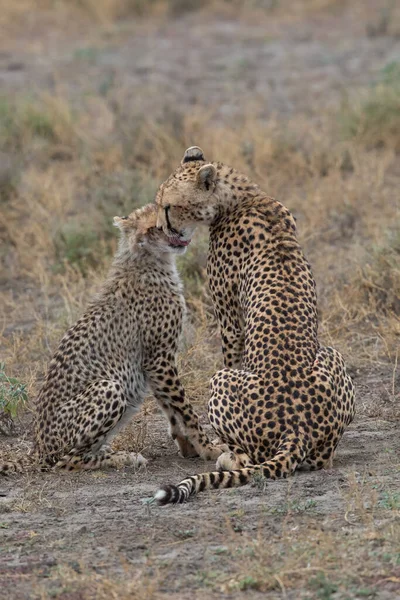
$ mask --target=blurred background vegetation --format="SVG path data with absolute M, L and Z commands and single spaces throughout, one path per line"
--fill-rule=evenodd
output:
M 2 341 L 3 372 L 26 385 L 30 395 L 36 391 L 53 348 L 66 326 L 80 313 L 107 270 L 117 242 L 111 219 L 153 199 L 158 185 L 174 169 L 187 145 L 200 145 L 210 160 L 221 160 L 249 174 L 269 194 L 284 202 L 297 217 L 300 239 L 311 262 L 318 285 L 322 339 L 343 351 L 352 369 L 397 363 L 400 331 L 400 237 L 399 214 L 400 164 L 400 12 L 397 3 L 354 0 L 295 0 L 289 4 L 279 0 L 205 0 L 192 3 L 179 0 L 22 0 L 2 3 L 0 61 L 2 82 L 0 100 L 0 194 Z M 190 324 L 182 358 L 187 383 L 195 398 L 206 399 L 208 377 L 221 361 L 215 323 L 205 281 L 207 233 L 199 230 L 196 241 L 179 263 L 190 309 Z

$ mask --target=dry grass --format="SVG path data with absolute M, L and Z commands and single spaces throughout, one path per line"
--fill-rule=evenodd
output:
M 108 116 L 102 131 L 93 129 L 92 105 L 74 110 L 63 97 L 47 95 L 17 102 L 14 112 L 4 100 L 0 126 L 6 133 L 0 142 L 9 159 L 3 178 L 9 184 L 3 189 L 0 225 L 7 251 L 0 257 L 8 273 L 0 294 L 5 316 L 3 340 L 7 374 L 26 383 L 31 396 L 35 393 L 53 349 L 67 326 L 78 316 L 105 273 L 117 241 L 111 225 L 112 215 L 128 213 L 133 207 L 153 200 L 156 187 L 176 165 L 184 148 L 194 143 L 201 145 L 210 158 L 221 158 L 252 176 L 267 192 L 284 201 L 297 216 L 300 238 L 311 261 L 319 288 L 322 340 L 342 350 L 351 366 L 397 364 L 400 332 L 399 208 L 396 196 L 400 178 L 396 150 L 397 129 L 387 128 L 384 147 L 380 142 L 384 131 L 380 127 L 375 144 L 370 143 L 377 124 L 373 119 L 367 142 L 362 135 L 343 140 L 336 126 L 348 113 L 327 114 L 317 127 L 312 120 L 293 118 L 283 126 L 277 121 L 264 122 L 254 106 L 233 124 L 217 121 L 213 112 L 195 111 L 163 123 L 146 119 L 140 123 L 128 114 L 113 110 L 104 99 L 97 99 L 101 114 Z M 190 313 L 180 368 L 189 397 L 204 407 L 207 400 L 208 380 L 221 361 L 215 320 L 205 284 L 206 233 L 199 230 L 195 246 L 180 262 Z M 132 433 L 130 447 L 141 450 L 146 429 L 144 424 L 139 433 Z M 134 147 L 127 147 L 122 123 L 129 123 L 137 139 Z M 399 389 L 395 374 L 391 394 L 394 401 Z
M 69 11 L 73 14 L 79 12 L 81 17 L 86 14 L 102 22 L 107 22 L 129 16 L 170 15 L 177 16 L 194 10 L 209 9 L 232 9 L 237 12 L 245 9 L 247 4 L 247 9 L 258 9 L 267 13 L 284 11 L 284 8 L 278 0 L 267 0 L 263 2 L 252 0 L 248 3 L 243 0 L 200 0 L 195 3 L 184 2 L 183 0 L 98 0 L 62 0 L 56 3 L 51 0 L 21 0 L 17 3 L 8 0 L 4 2 L 2 17 L 4 21 L 15 21 L 25 17 L 28 11 L 54 12 Z M 303 14 L 307 12 L 315 12 L 319 10 L 339 9 L 349 1 L 347 0 L 314 0 L 306 2 L 302 0 L 294 0 L 292 10 L 295 14 Z
M 253 107 L 233 124 L 216 121 L 213 112 L 194 112 L 182 115 L 174 123 L 146 120 L 139 122 L 126 113 L 114 112 L 104 99 L 97 99 L 101 114 L 110 116 L 103 131 L 95 130 L 91 107 L 85 106 L 79 111 L 70 107 L 64 98 L 46 96 L 23 101 L 12 112 L 4 100 L 0 128 L 8 132 L 1 139 L 2 151 L 7 153 L 9 159 L 1 178 L 9 183 L 3 189 L 0 226 L 7 251 L 0 258 L 9 275 L 0 292 L 5 316 L 4 327 L 8 373 L 29 382 L 32 374 L 43 371 L 44 363 L 61 332 L 79 313 L 105 273 L 115 247 L 116 237 L 111 225 L 111 216 L 128 212 L 135 206 L 153 200 L 157 186 L 177 164 L 184 148 L 193 143 L 201 145 L 210 158 L 220 158 L 249 174 L 269 193 L 280 199 L 293 210 L 298 219 L 299 235 L 312 264 L 318 285 L 321 311 L 321 329 L 324 339 L 343 350 L 352 364 L 394 361 L 400 333 L 399 210 L 396 196 L 400 178 L 395 144 L 397 130 L 387 129 L 384 148 L 378 142 L 375 148 L 361 138 L 342 140 L 335 124 L 344 116 L 327 114 L 321 124 L 294 118 L 283 126 L 277 121 L 264 122 Z M 204 286 L 205 274 L 206 234 L 200 231 L 195 246 L 181 262 L 193 324 L 190 343 L 196 346 L 182 360 L 192 364 L 182 368 L 193 375 L 193 366 L 202 362 L 201 387 L 218 360 L 217 343 L 210 345 L 210 332 L 215 335 L 211 304 Z M 127 148 L 121 123 L 127 123 L 135 132 L 135 146 Z M 204 370 L 204 363 L 211 351 L 215 355 Z M 376 125 L 373 120 L 370 132 L 371 137 Z
M 377 529 L 360 529 L 356 534 L 347 527 L 339 532 L 327 530 L 311 520 L 300 527 L 289 517 L 282 532 L 268 540 L 268 547 L 261 534 L 257 539 L 241 540 L 240 546 L 233 545 L 233 554 L 236 559 L 234 575 L 224 581 L 216 582 L 215 586 L 225 591 L 253 589 L 265 592 L 274 590 L 284 592 L 294 589 L 302 591 L 302 597 L 310 597 L 307 593 L 317 598 L 333 598 L 334 593 L 352 592 L 357 597 L 361 596 L 374 597 L 377 582 L 383 587 L 393 581 L 393 567 L 398 561 L 397 547 L 400 537 L 398 523 L 392 521 Z
M 125 564 L 121 556 L 121 575 L 119 579 L 113 578 L 112 580 L 103 574 L 94 572 L 91 568 L 84 564 L 77 564 L 72 567 L 68 565 L 60 565 L 52 569 L 49 579 L 45 585 L 39 583 L 35 588 L 36 595 L 42 600 L 47 600 L 55 597 L 62 598 L 77 597 L 89 600 L 156 600 L 161 597 L 158 591 L 160 575 L 150 562 L 144 568 L 134 569 L 127 562 Z
M 395 2 L 387 0 L 377 7 L 364 0 L 292 0 L 289 11 L 287 4 L 281 0 L 198 0 L 194 3 L 183 0 L 58 0 L 21 0 L 17 2 L 3 0 L 0 16 L 0 25 L 5 33 L 12 35 L 24 29 L 29 31 L 34 29 L 40 21 L 51 27 L 63 27 L 67 23 L 75 28 L 92 29 L 93 25 L 107 28 L 128 18 L 141 20 L 151 18 L 155 23 L 167 19 L 175 19 L 193 13 L 202 13 L 208 18 L 223 15 L 229 18 L 239 19 L 253 23 L 276 17 L 290 22 L 322 16 L 335 16 L 345 9 L 351 9 L 351 13 L 355 21 L 367 20 L 366 33 L 370 38 L 387 34 L 398 35 L 400 31 L 400 10 Z
M 265 519 L 261 517 L 257 533 L 249 535 L 241 532 L 240 523 L 245 517 L 245 511 L 234 511 L 226 520 L 227 535 L 224 546 L 214 549 L 221 564 L 219 570 L 212 570 L 212 560 L 201 575 L 202 583 L 215 591 L 226 593 L 249 590 L 280 593 L 279 597 L 290 597 L 290 591 L 295 589 L 298 598 L 317 598 L 326 599 L 348 597 L 375 597 L 378 589 L 396 590 L 400 579 L 393 575 L 399 563 L 399 553 L 400 531 L 398 519 L 400 506 L 398 494 L 383 489 L 357 473 L 351 472 L 340 490 L 344 500 L 341 510 L 322 521 L 318 516 L 319 505 L 317 501 L 299 502 L 291 497 L 291 484 L 287 484 L 286 503 L 276 511 L 275 533 L 264 535 L 268 525 Z
M 44 364 L 62 331 L 80 312 L 106 270 L 115 247 L 115 238 L 111 226 L 111 215 L 125 213 L 135 206 L 152 200 L 158 183 L 174 168 L 184 148 L 193 143 L 201 145 L 209 157 L 221 159 L 248 173 L 270 193 L 284 201 L 298 217 L 300 237 L 313 265 L 320 293 L 323 337 L 342 350 L 353 364 L 393 360 L 400 336 L 399 304 L 400 300 L 398 205 L 395 200 L 399 182 L 395 148 L 372 149 L 359 140 L 345 141 L 335 136 L 335 116 L 327 115 L 323 128 L 295 119 L 282 128 L 277 121 L 266 123 L 254 117 L 254 110 L 232 126 L 214 122 L 213 114 L 197 112 L 183 116 L 174 126 L 149 121 L 135 125 L 137 132 L 135 147 L 128 153 L 119 137 L 119 119 L 129 121 L 129 115 L 112 115 L 107 137 L 93 137 L 90 111 L 74 114 L 63 99 L 46 96 L 15 112 L 9 135 L 2 138 L 3 148 L 9 152 L 12 185 L 2 199 L 1 229 L 8 252 L 1 258 L 15 284 L 12 290 L 6 283 L 2 292 L 7 366 L 9 374 L 21 377 L 29 383 L 32 374 L 43 372 Z M 195 389 L 202 387 L 219 358 L 209 360 L 210 368 L 204 368 L 204 360 L 219 344 L 210 347 L 209 334 L 215 335 L 211 304 L 204 289 L 205 234 L 200 232 L 198 244 L 181 262 L 194 322 L 203 324 L 201 330 L 194 334 L 196 350 L 189 350 L 183 359 L 186 384 L 195 397 L 205 397 Z M 0 126 L 10 122 L 5 110 Z M 13 176 L 21 161 L 27 166 Z M 13 326 L 18 311 L 19 323 Z

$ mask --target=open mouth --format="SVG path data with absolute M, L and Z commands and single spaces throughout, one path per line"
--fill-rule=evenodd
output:
M 170 237 L 168 240 L 169 245 L 173 247 L 185 247 L 189 245 L 191 241 L 192 240 L 182 240 L 175 238 Z

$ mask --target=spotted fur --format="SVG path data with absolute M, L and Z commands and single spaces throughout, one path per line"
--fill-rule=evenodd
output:
M 346 426 L 352 421 L 354 414 L 354 389 L 341 355 L 334 349 L 320 346 L 317 336 L 317 309 L 315 283 L 308 263 L 297 240 L 295 222 L 288 209 L 265 193 L 245 176 L 221 163 L 206 163 L 201 149 L 190 148 L 190 155 L 160 188 L 157 195 L 158 223 L 170 237 L 186 236 L 199 222 L 210 226 L 210 241 L 208 259 L 209 286 L 220 327 L 225 368 L 215 374 L 211 381 L 211 393 L 208 409 L 209 418 L 218 436 L 230 449 L 218 458 L 217 471 L 189 477 L 176 486 L 167 486 L 158 491 L 155 496 L 160 504 L 185 501 L 194 493 L 210 488 L 224 488 L 248 483 L 255 473 L 271 479 L 288 476 L 301 466 L 318 469 L 331 464 L 333 454 Z
M 176 357 L 185 311 L 182 287 L 175 265 L 175 255 L 185 251 L 185 246 L 172 244 L 162 231 L 156 228 L 156 210 L 153 204 L 132 213 L 129 217 L 115 218 L 114 222 L 121 232 L 119 247 L 108 277 L 101 290 L 83 315 L 65 334 L 49 365 L 47 376 L 36 402 L 36 449 L 41 466 L 69 469 L 92 469 L 144 464 L 146 460 L 140 455 L 123 451 L 115 452 L 108 446 L 111 440 L 139 409 L 149 387 L 169 422 L 170 433 L 183 456 L 197 456 L 216 459 L 222 451 L 211 445 L 185 395 L 177 373 Z M 20 470 L 20 464 L 6 463 L 0 467 L 2 474 Z

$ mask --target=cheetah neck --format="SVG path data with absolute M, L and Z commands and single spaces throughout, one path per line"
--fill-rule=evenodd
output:
M 258 185 L 252 182 L 249 178 L 233 168 L 221 163 L 213 163 L 217 170 L 217 174 L 218 178 L 216 183 L 215 194 L 219 201 L 220 209 L 220 213 L 226 213 L 242 203 L 245 200 L 259 196 L 262 192 Z
M 107 280 L 111 286 L 117 280 L 136 280 L 151 277 L 155 279 L 164 279 L 174 286 L 180 288 L 181 284 L 176 266 L 176 257 L 172 253 L 164 252 L 157 253 L 149 251 L 147 248 L 138 247 L 133 251 L 121 245 L 114 258 Z
M 231 218 L 240 214 L 250 213 L 255 210 L 261 211 L 269 224 L 267 236 L 280 242 L 282 237 L 297 248 L 296 227 L 294 218 L 288 209 L 278 201 L 270 197 L 248 178 L 231 168 L 221 165 L 214 195 L 218 198 L 218 210 L 215 218 L 211 225 L 211 233 L 225 221 L 229 222 Z

